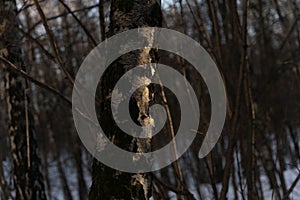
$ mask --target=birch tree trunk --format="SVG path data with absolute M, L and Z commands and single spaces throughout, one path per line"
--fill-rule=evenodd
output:
M 143 49 L 126 54 L 117 60 L 111 65 L 101 81 L 101 98 L 104 102 L 99 109 L 102 116 L 99 121 L 104 131 L 114 144 L 127 151 L 142 152 L 147 152 L 151 151 L 151 137 L 143 139 L 135 139 L 124 133 L 118 129 L 113 121 L 110 110 L 110 103 L 104 100 L 109 96 L 112 89 L 117 80 L 128 70 L 134 67 L 152 62 L 156 62 L 155 54 L 151 48 L 153 33 L 145 33 L 148 43 Z M 131 174 L 118 171 L 105 166 L 94 159 L 92 176 L 93 181 L 89 195 L 89 199 L 140 199 L 138 200 L 148 199 L 151 195 L 151 178 L 150 174 Z M 118 33 L 131 29 L 141 27 L 149 27 L 147 26 L 157 27 L 161 26 L 162 18 L 160 6 L 156 0 L 111 0 L 110 24 L 108 36 L 112 36 Z M 142 125 L 147 124 L 150 118 L 148 111 L 150 100 L 151 92 L 148 81 L 145 79 L 145 85 L 134 92 L 130 107 L 132 118 L 137 124 Z
M 27 94 L 28 90 L 27 82 L 9 67 L 8 68 L 8 63 L 0 62 L 0 66 L 4 68 L 6 95 L 6 101 L 8 110 L 8 122 L 9 138 L 12 161 L 13 161 L 13 177 L 15 189 L 16 190 L 15 197 L 16 199 L 27 200 L 33 200 L 37 199 L 41 200 L 46 199 L 42 174 L 40 168 L 40 160 L 37 154 L 37 145 L 34 136 L 34 131 L 33 118 L 30 112 L 29 105 L 29 99 Z M 20 38 L 18 34 L 17 21 L 16 2 L 13 0 L 0 0 L 0 56 L 8 60 L 14 65 L 21 67 L 25 71 L 22 61 L 20 44 L 21 44 Z

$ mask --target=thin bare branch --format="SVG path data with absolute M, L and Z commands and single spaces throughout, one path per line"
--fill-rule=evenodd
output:
M 65 4 L 63 0 L 58 0 L 64 7 L 72 16 L 75 20 L 80 26 L 84 31 L 95 47 L 96 45 L 97 47 L 97 43 L 91 34 L 79 19 L 72 11 L 68 6 L 69 5 Z
M 1 59 L 4 63 L 17 72 L 23 77 L 39 86 L 45 89 L 58 96 L 63 100 L 69 105 L 71 106 L 72 105 L 71 101 L 57 90 L 51 86 L 47 85 L 46 83 L 42 83 L 42 82 L 37 80 L 18 67 L 8 60 L 2 56 L 0 56 L 0 61 Z
M 35 4 L 42 21 L 47 34 L 50 45 L 53 52 L 55 56 L 56 61 L 63 74 L 66 76 L 71 84 L 72 85 L 74 84 L 74 80 L 72 76 L 70 74 L 65 68 L 62 61 L 60 56 L 59 53 L 58 49 L 54 40 L 54 38 L 47 22 L 47 20 L 43 11 L 39 4 L 38 0 L 34 0 Z

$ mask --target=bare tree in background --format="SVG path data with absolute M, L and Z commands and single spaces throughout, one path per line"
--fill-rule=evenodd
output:
M 1 64 L 4 68 L 5 83 L 8 123 L 10 149 L 13 166 L 13 176 L 15 191 L 15 198 L 25 200 L 41 200 L 46 199 L 43 178 L 40 167 L 40 160 L 37 151 L 37 144 L 34 135 L 34 123 L 30 108 L 30 103 L 28 95 L 29 90 L 28 83 L 13 70 L 11 66 L 16 66 L 21 68 L 21 70 L 26 71 L 22 61 L 22 52 L 20 46 L 21 42 L 17 27 L 18 27 L 16 16 L 16 2 L 13 0 L 0 0 L 0 38 Z

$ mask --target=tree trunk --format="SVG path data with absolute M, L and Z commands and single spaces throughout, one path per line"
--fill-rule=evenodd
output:
M 151 195 L 151 177 L 149 173 L 139 174 L 131 174 L 118 171 L 110 168 L 94 159 L 92 179 L 93 181 L 89 195 L 89 199 L 140 199 L 138 200 L 148 199 Z M 108 36 L 112 36 L 123 31 L 135 28 L 153 26 L 157 27 L 161 26 L 162 18 L 160 6 L 156 0 L 111 0 L 110 26 Z M 110 66 L 108 70 L 103 76 L 104 77 L 101 81 L 101 98 L 104 102 L 109 94 L 110 90 L 112 90 L 116 82 L 127 70 L 140 65 L 149 63 L 149 60 L 156 63 L 157 59 L 151 54 L 151 38 L 147 38 L 149 47 L 142 50 L 135 51 L 122 56 Z M 113 122 L 110 110 L 110 104 L 106 101 L 100 106 L 101 117 L 99 121 L 108 138 L 113 139 L 114 144 L 127 151 L 146 152 L 151 150 L 151 138 L 141 139 L 135 139 L 118 130 Z M 149 117 L 148 113 L 149 97 L 144 98 L 150 91 L 147 85 L 138 89 L 133 95 L 133 102 L 130 106 L 133 115 L 132 117 L 138 124 L 143 125 Z
M 28 90 L 26 81 L 3 63 L 0 63 L 4 69 L 5 78 L 6 100 L 8 111 L 8 124 L 10 147 L 13 164 L 13 177 L 16 193 L 16 199 L 32 200 L 37 199 L 41 200 L 46 199 L 43 180 L 43 176 L 40 170 L 40 160 L 37 154 L 37 145 L 34 136 L 34 131 L 33 118 L 29 110 L 29 99 L 27 93 Z M 15 65 L 21 67 L 25 71 L 22 61 L 21 54 L 20 43 L 21 43 L 16 22 L 17 21 L 16 2 L 13 0 L 0 0 L 0 55 Z

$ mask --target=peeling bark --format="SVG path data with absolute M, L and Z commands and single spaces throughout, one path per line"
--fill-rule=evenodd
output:
M 152 181 L 150 174 L 146 173 L 131 174 L 118 171 L 110 168 L 94 160 L 93 167 L 93 181 L 89 196 L 90 199 L 137 199 L 141 200 L 150 198 L 151 194 Z M 153 26 L 159 27 L 162 23 L 162 16 L 159 4 L 154 0 L 112 0 L 111 5 L 111 12 L 110 17 L 111 19 L 108 36 L 110 36 L 133 28 Z M 140 65 L 156 62 L 156 57 L 151 53 L 154 33 L 150 31 L 142 33 L 148 42 L 144 49 L 132 52 L 124 55 L 112 64 L 104 77 L 101 82 L 101 99 L 104 100 L 110 95 L 116 81 L 128 70 Z M 151 128 L 144 128 L 143 131 L 150 137 L 143 139 L 138 138 L 133 138 L 120 131 L 113 122 L 110 110 L 110 102 L 104 102 L 99 110 L 102 116 L 99 121 L 103 129 L 109 138 L 118 146 L 125 150 L 142 153 L 151 151 Z M 133 120 L 140 125 L 147 125 L 153 122 L 148 112 L 150 100 L 152 93 L 149 89 L 149 80 L 145 77 L 131 77 L 133 86 L 136 81 L 142 81 L 144 86 L 139 88 L 134 92 L 130 108 Z M 151 74 L 152 66 L 145 69 Z

